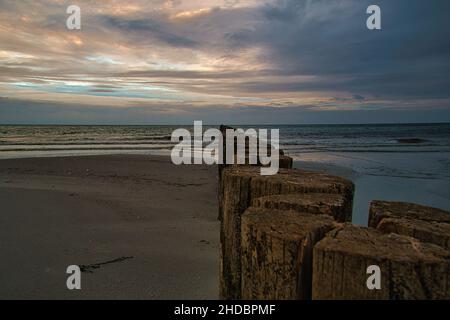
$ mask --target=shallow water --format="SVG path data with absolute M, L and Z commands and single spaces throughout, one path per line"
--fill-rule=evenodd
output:
M 373 200 L 403 201 L 421 204 L 439 208 L 450 211 L 450 178 L 448 174 L 448 161 L 450 157 L 450 152 L 434 153 L 425 153 L 398 153 L 394 155 L 390 153 L 366 153 L 360 154 L 356 153 L 351 158 L 334 154 L 312 154 L 308 157 L 303 157 L 303 161 L 295 161 L 295 168 L 319 170 L 336 175 L 343 176 L 353 181 L 356 189 L 354 198 L 353 219 L 354 223 L 365 226 L 368 222 L 369 203 Z

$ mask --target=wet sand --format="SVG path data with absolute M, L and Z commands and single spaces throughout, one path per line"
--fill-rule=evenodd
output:
M 115 156 L 102 156 L 0 160 L 0 299 L 214 299 L 218 298 L 219 245 L 219 224 L 217 220 L 217 168 L 213 166 L 173 166 L 168 157 L 119 155 Z M 69 291 L 66 287 L 66 268 L 70 265 L 83 265 L 81 291 Z

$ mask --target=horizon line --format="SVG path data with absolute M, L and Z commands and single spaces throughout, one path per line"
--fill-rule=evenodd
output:
M 222 125 L 241 126 L 308 126 L 323 126 L 327 125 L 342 126 L 349 126 L 372 125 L 437 125 L 450 124 L 450 120 L 446 122 L 378 122 L 356 123 L 297 123 L 299 124 L 291 123 L 283 123 L 249 124 L 242 124 L 229 123 L 213 124 L 203 123 L 204 126 L 218 126 Z M 167 124 L 79 124 L 69 123 L 65 124 L 49 123 L 36 124 L 30 123 L 0 123 L 0 126 L 193 126 L 193 122 L 191 123 Z M 202 121 L 200 120 L 194 120 L 197 121 Z

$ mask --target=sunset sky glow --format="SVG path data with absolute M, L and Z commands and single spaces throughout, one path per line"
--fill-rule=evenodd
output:
M 0 123 L 160 124 L 188 123 L 198 119 L 208 123 L 332 123 L 450 121 L 450 44 L 449 1 L 438 1 L 280 0 L 142 0 L 126 1 L 0 0 Z M 382 31 L 371 31 L 366 28 L 366 7 L 375 2 L 382 8 Z M 82 13 L 82 29 L 77 31 L 66 30 L 66 8 L 72 4 L 79 5 Z

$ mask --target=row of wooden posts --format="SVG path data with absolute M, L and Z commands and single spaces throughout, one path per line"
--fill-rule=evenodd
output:
M 351 181 L 319 172 L 292 169 L 292 159 L 283 155 L 282 168 L 278 174 L 271 176 L 261 176 L 258 166 L 240 165 L 219 166 L 219 208 L 221 251 L 220 294 L 222 299 L 450 299 L 450 212 L 413 204 L 378 201 L 372 202 L 369 217 L 369 227 L 362 227 L 351 224 L 354 186 Z M 380 271 L 380 289 L 367 287 L 368 267 L 376 265 Z

